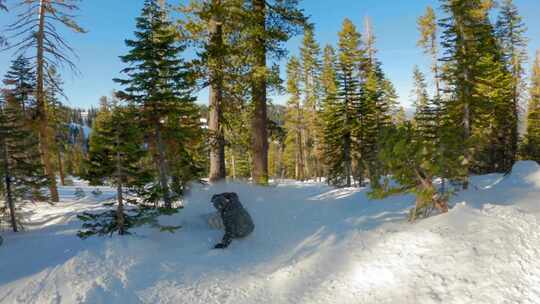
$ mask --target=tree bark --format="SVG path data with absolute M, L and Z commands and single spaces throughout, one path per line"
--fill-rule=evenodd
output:
M 209 121 L 210 143 L 210 171 L 209 178 L 210 182 L 218 182 L 226 178 L 225 147 L 224 133 L 221 121 L 222 120 L 223 86 L 223 57 L 222 59 L 223 41 L 222 25 L 218 11 L 221 5 L 221 0 L 212 0 L 212 16 L 209 23 L 210 40 L 209 45 L 210 80 L 209 105 Z
M 252 75 L 252 90 L 253 106 L 252 129 L 252 153 L 253 151 L 252 161 L 253 181 L 258 184 L 264 185 L 268 184 L 268 141 L 267 118 L 267 76 L 266 57 L 267 53 L 266 48 L 265 28 L 266 18 L 266 5 L 265 0 L 252 0 L 253 11 L 256 21 L 256 33 L 253 41 L 252 49 L 255 59 Z
M 118 230 L 120 235 L 124 235 L 125 233 L 125 220 L 124 216 L 123 195 L 123 187 L 121 182 L 118 182 L 117 187 L 117 198 L 118 206 L 116 212 L 117 218 L 117 222 Z
M 163 141 L 160 124 L 159 120 L 155 125 L 156 131 L 156 140 L 158 156 L 158 164 L 159 178 L 161 189 L 163 193 L 163 199 L 165 208 L 172 208 L 172 202 L 170 196 L 170 192 L 168 182 L 168 170 L 166 161 L 165 156 L 165 147 Z
M 45 62 L 44 61 L 44 40 L 46 4 L 51 0 L 40 0 L 39 11 L 39 19 L 38 32 L 36 33 L 37 45 L 37 63 L 36 67 L 37 71 L 37 86 L 36 90 L 37 108 L 39 124 L 39 137 L 41 158 L 45 169 L 45 172 L 49 180 L 49 189 L 52 202 L 59 202 L 59 196 L 56 182 L 56 178 L 51 161 L 49 138 L 49 132 L 47 106 L 45 98 L 44 85 Z
M 236 164 L 235 153 L 234 149 L 231 149 L 231 160 L 232 176 L 233 180 L 236 180 Z
M 58 167 L 59 171 L 59 175 L 61 183 L 62 186 L 66 186 L 65 182 L 65 178 L 63 162 L 60 150 L 58 147 L 57 155 Z
M 344 157 L 344 161 L 346 180 L 346 187 L 351 187 L 352 183 L 351 177 L 352 173 L 352 168 L 351 147 L 351 137 L 350 133 L 347 133 L 344 137 L 344 145 L 343 149 Z M 362 185 L 362 181 L 360 179 L 360 185 Z
M 120 235 L 125 235 L 125 220 L 124 215 L 123 196 L 122 167 L 120 150 L 119 152 L 120 139 L 117 133 L 115 138 L 116 146 L 116 172 L 117 194 L 117 202 L 118 204 L 116 212 L 116 216 L 118 231 Z
M 463 184 L 463 189 L 468 189 L 469 184 L 469 180 L 468 175 L 470 170 L 471 158 L 471 154 L 469 150 L 469 141 L 471 133 L 470 101 L 469 100 L 472 96 L 470 88 L 471 78 L 470 72 L 467 63 L 463 63 L 463 77 L 464 81 L 462 94 L 463 93 L 462 99 L 463 105 L 463 122 L 464 131 L 463 133 L 465 146 L 464 153 L 464 159 L 466 171 L 466 175 L 465 180 Z M 465 41 L 466 37 L 464 29 L 461 23 L 459 29 L 463 40 Z M 462 44 L 462 50 L 463 56 L 468 56 L 468 51 L 464 42 Z
M 296 157 L 295 179 L 297 180 L 304 181 L 305 177 L 305 152 L 303 147 L 304 143 L 302 136 L 302 128 L 297 125 L 296 136 L 296 142 L 297 146 Z M 298 123 L 302 122 L 303 116 L 300 104 L 298 102 L 296 106 L 297 108 L 297 119 L 296 117 Z
M 10 217 L 12 228 L 14 232 L 18 232 L 17 224 L 16 219 L 14 202 L 12 194 L 11 184 L 11 180 L 9 164 L 9 154 L 6 142 L 4 140 L 2 141 L 3 149 L 4 167 L 5 175 L 4 179 L 6 188 L 6 198 L 7 202 L 10 212 Z

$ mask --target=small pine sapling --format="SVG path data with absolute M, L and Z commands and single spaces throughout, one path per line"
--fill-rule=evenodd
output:
M 393 130 L 388 132 L 384 135 L 379 156 L 381 163 L 385 164 L 386 169 L 391 175 L 385 177 L 383 184 L 371 191 L 370 197 L 374 199 L 381 199 L 392 195 L 407 194 L 414 194 L 416 197 L 416 202 L 414 207 L 410 213 L 409 220 L 414 221 L 420 217 L 426 217 L 432 214 L 435 209 L 443 213 L 448 211 L 448 204 L 449 194 L 440 194 L 435 183 L 436 177 L 441 171 L 439 164 L 441 160 L 436 157 L 436 151 L 434 146 L 419 139 L 418 132 L 409 121 L 402 126 L 398 126 Z

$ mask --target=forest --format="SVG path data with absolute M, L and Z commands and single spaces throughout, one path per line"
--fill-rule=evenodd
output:
M 514 177 L 540 163 L 540 49 L 531 57 L 527 25 L 513 0 L 439 0 L 417 12 L 417 47 L 430 67 L 418 63 L 410 73 L 412 109 L 404 105 L 379 55 L 376 21 L 367 16 L 360 25 L 349 19 L 333 21 L 342 25 L 333 44 L 322 45 L 317 38 L 319 29 L 299 0 L 200 0 L 180 1 L 146 0 L 134 24 L 133 33 L 126 33 L 121 75 L 113 80 L 117 87 L 89 108 L 73 106 L 64 90 L 64 78 L 78 73 L 77 50 L 64 35 L 67 30 L 84 36 L 89 30 L 78 25 L 81 0 L 0 0 L 0 20 L 8 15 L 14 21 L 0 28 L 0 54 L 11 62 L 0 84 L 0 232 L 6 239 L 0 251 L 21 234 L 31 234 L 37 222 L 32 215 L 86 199 L 99 209 L 76 209 L 75 229 L 81 243 L 96 236 L 129 235 L 149 226 L 173 235 L 190 233 L 186 223 L 161 220 L 166 217 L 189 216 L 189 198 L 220 190 L 259 191 L 270 196 L 284 184 L 363 194 L 353 204 L 382 201 L 403 202 L 401 222 L 409 226 L 440 223 L 439 216 L 462 212 L 458 203 L 471 196 L 483 204 L 495 203 L 497 195 L 470 194 L 479 190 L 477 179 L 484 176 Z M 267 205 L 247 208 L 255 211 L 255 227 L 263 209 L 279 218 L 279 210 Z M 513 300 L 540 300 L 540 291 L 526 284 L 530 294 Z M 0 302 L 11 303 L 1 286 L 11 281 L 3 278 L 0 263 Z M 48 303 L 48 298 L 29 298 L 19 303 Z M 240 198 L 247 206 L 259 196 L 246 194 Z M 291 39 L 300 39 L 299 49 L 288 48 Z M 367 297 L 358 303 L 386 303 Z M 272 303 L 305 303 L 287 298 Z M 536 188 L 520 188 L 523 194 L 536 193 Z M 415 298 L 409 303 L 439 303 Z M 285 103 L 275 103 L 273 96 L 284 96 Z M 208 91 L 208 100 L 200 100 L 200 91 Z M 147 303 L 169 303 L 169 300 L 143 300 Z M 462 303 L 455 298 L 440 303 Z M 255 303 L 255 299 L 230 303 Z M 319 298 L 320 303 L 333 303 L 328 299 Z M 347 216 L 362 216 L 360 210 Z M 88 298 L 85 303 L 102 303 Z M 275 208 L 291 208 L 278 203 Z

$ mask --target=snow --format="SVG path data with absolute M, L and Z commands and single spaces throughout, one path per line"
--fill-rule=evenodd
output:
M 75 235 L 81 224 L 75 214 L 102 208 L 100 203 L 114 197 L 113 189 L 101 188 L 103 194 L 95 198 L 91 193 L 92 189 L 81 183 L 61 189 L 62 202 L 54 206 L 43 204 L 27 207 L 27 215 L 32 223 L 25 232 L 17 234 L 2 232 L 4 243 L 0 249 L 0 303 L 229 303 L 233 304 L 258 303 L 540 303 L 540 168 L 535 162 L 520 162 L 509 176 L 495 174 L 472 177 L 471 189 L 460 193 L 452 199 L 453 207 L 448 213 L 410 224 L 406 219 L 413 197 L 400 196 L 378 201 L 367 200 L 367 188 L 336 189 L 317 183 L 284 182 L 265 188 L 242 184 L 227 184 L 194 187 L 185 202 L 185 209 L 176 215 L 159 219 L 165 224 L 180 224 L 184 227 L 173 234 L 146 228 L 138 228 L 135 235 L 124 237 L 78 239 Z M 214 193 L 236 191 L 255 221 L 255 232 L 246 239 L 233 242 L 227 250 L 210 249 L 222 238 L 222 232 L 209 228 L 204 216 L 214 211 L 209 200 Z M 83 188 L 88 196 L 77 200 L 73 194 L 77 186 Z

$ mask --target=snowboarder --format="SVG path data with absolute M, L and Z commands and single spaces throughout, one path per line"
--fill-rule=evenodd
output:
M 221 193 L 213 196 L 211 200 L 214 206 L 218 211 L 222 219 L 225 231 L 222 242 L 215 245 L 214 249 L 223 249 L 228 247 L 234 238 L 242 238 L 248 236 L 254 229 L 254 224 L 250 215 L 240 202 L 237 193 Z

